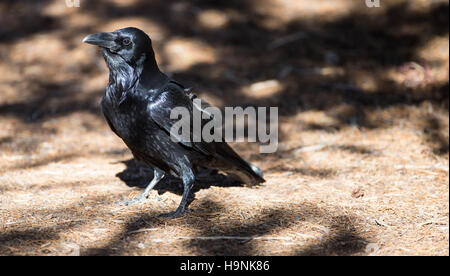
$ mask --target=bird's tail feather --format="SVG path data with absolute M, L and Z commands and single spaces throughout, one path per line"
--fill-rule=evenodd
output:
M 233 170 L 226 171 L 227 174 L 243 183 L 250 185 L 257 185 L 265 182 L 261 169 L 252 164 L 248 163 L 248 168 L 250 169 L 237 168 L 231 169 Z
M 250 163 L 248 163 L 248 164 L 255 174 L 257 174 L 260 178 L 264 179 L 264 176 L 262 170 L 258 167 Z
M 216 147 L 216 157 L 221 160 L 222 165 L 219 166 L 218 169 L 224 171 L 229 175 L 246 184 L 253 185 L 257 185 L 261 183 L 265 182 L 261 169 L 254 165 L 249 163 L 244 160 L 226 143 L 220 143 L 218 147 Z

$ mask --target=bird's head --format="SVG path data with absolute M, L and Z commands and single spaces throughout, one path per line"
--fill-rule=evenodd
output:
M 89 35 L 83 39 L 84 43 L 95 45 L 100 47 L 102 51 L 109 68 L 111 69 L 128 65 L 132 67 L 136 67 L 136 65 L 143 64 L 146 59 L 154 59 L 154 53 L 152 49 L 151 38 L 141 30 L 129 26 L 128 28 L 120 29 L 113 32 L 103 32 Z

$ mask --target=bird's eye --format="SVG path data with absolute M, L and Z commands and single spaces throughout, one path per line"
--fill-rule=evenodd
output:
M 126 39 L 123 39 L 122 43 L 124 43 L 122 44 L 126 46 L 131 44 L 131 40 L 129 38 L 124 38 Z

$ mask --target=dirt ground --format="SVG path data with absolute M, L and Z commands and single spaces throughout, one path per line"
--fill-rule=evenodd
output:
M 362 0 L 283 0 L 163 1 L 117 0 L 81 1 L 80 8 L 68 8 L 62 0 L 8 0 L 0 2 L 0 235 L 0 255 L 449 255 L 449 1 L 397 0 L 383 1 L 380 8 L 367 8 Z M 139 194 L 152 177 L 151 171 L 137 166 L 123 142 L 111 132 L 99 112 L 99 102 L 108 79 L 108 71 L 98 50 L 80 42 L 87 34 L 127 27 L 138 26 L 151 36 L 157 57 L 162 69 L 187 86 L 192 86 L 199 96 L 217 106 L 279 106 L 279 150 L 272 154 L 259 154 L 256 143 L 232 143 L 233 147 L 246 159 L 262 168 L 267 182 L 257 187 L 242 186 L 221 175 L 205 177 L 195 186 L 189 214 L 177 219 L 162 219 L 157 215 L 177 209 L 182 193 L 178 180 L 168 177 L 155 187 L 147 203 L 139 206 L 121 206 L 115 202 Z

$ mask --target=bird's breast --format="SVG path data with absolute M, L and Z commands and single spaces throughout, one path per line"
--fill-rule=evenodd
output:
M 102 101 L 102 108 L 104 111 L 105 115 L 109 120 L 112 125 L 113 130 L 127 143 L 136 142 L 143 139 L 148 139 L 148 136 L 154 132 L 156 126 L 147 113 L 146 107 L 141 101 L 137 101 L 132 98 L 130 98 L 119 105 L 107 100 Z

